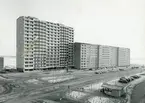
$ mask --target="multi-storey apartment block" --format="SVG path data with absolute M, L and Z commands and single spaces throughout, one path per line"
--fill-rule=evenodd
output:
M 29 17 L 31 16 L 25 17 L 27 16 L 22 16 L 17 19 L 17 64 L 17 69 L 22 71 L 33 70 L 41 69 L 56 68 L 65 67 L 69 65 L 69 66 L 73 66 L 74 65 L 73 60 L 73 53 L 74 32 L 73 28 L 57 23 L 54 23 L 40 20 L 34 17 Z
M 73 35 L 74 37 L 74 32 L 73 28 L 65 26 L 61 24 L 60 27 L 60 66 L 62 67 L 66 67 L 67 65 L 74 66 L 74 47 L 73 49 L 74 45 L 73 46 L 74 43 L 74 39 Z
M 117 65 L 117 47 L 108 46 L 100 45 L 99 48 L 99 67 L 116 67 Z
M 130 64 L 130 49 L 126 48 L 118 48 L 118 66 L 129 66 Z
M 118 62 L 118 47 L 111 47 L 111 67 L 115 67 L 119 65 L 117 64 Z
M 88 69 L 93 68 L 91 69 L 96 68 L 94 69 L 101 68 L 111 67 L 124 66 L 129 66 L 130 64 L 130 49 L 124 48 L 115 47 L 111 46 L 102 45 L 98 45 L 83 43 L 75 43 L 74 45 L 75 53 L 74 51 L 75 58 L 74 62 L 75 68 L 82 69 Z
M 111 65 L 111 47 L 107 46 L 102 46 L 101 44 L 99 47 L 99 67 L 110 67 Z
M 99 60 L 98 55 L 98 45 L 94 45 L 85 43 L 75 43 L 74 46 L 75 53 L 74 51 L 75 55 L 75 59 L 74 64 L 75 64 L 75 68 L 84 69 L 90 69 L 88 68 L 97 69 L 98 67 L 98 58 Z

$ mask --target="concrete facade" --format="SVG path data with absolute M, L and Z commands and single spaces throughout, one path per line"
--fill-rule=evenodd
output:
M 130 64 L 130 49 L 126 48 L 122 48 L 110 46 L 104 45 L 97 45 L 85 43 L 75 43 L 74 46 L 74 52 L 75 58 L 74 62 L 75 68 L 80 69 L 90 69 L 90 68 L 94 69 L 101 68 L 105 68 L 121 66 L 129 66 Z
M 75 64 L 75 68 L 84 69 L 97 69 L 98 67 L 98 45 L 94 45 L 85 43 L 76 43 L 74 44 L 75 54 L 75 58 L 74 62 Z
M 118 48 L 118 66 L 129 66 L 130 64 L 130 49 L 126 48 Z
M 117 47 L 108 46 L 100 45 L 99 48 L 99 67 L 116 67 L 117 65 L 117 57 L 118 59 L 117 54 Z
M 61 24 L 60 27 L 60 67 L 66 67 L 68 63 L 69 66 L 74 66 L 74 34 L 73 36 L 74 32 L 73 28 L 69 27 L 66 26 Z
M 111 47 L 111 67 L 115 67 L 118 66 L 118 47 Z
M 100 45 L 99 48 L 99 67 L 111 67 L 111 47 L 107 46 Z
M 38 18 L 27 16 L 22 16 L 17 19 L 17 54 L 16 52 L 17 57 L 16 66 L 17 64 L 17 69 L 21 71 L 35 70 L 53 68 L 58 68 L 68 66 L 66 65 L 72 66 L 74 65 L 73 60 L 74 54 L 73 56 L 74 51 L 73 47 L 74 37 L 74 29 L 71 27 L 66 26 L 62 24 L 39 20 Z
M 1 71 L 4 67 L 4 58 L 2 57 L 0 57 L 0 69 Z

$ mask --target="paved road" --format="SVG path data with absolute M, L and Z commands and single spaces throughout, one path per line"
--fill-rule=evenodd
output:
M 139 103 L 145 103 L 145 94 L 141 99 Z
M 145 103 L 145 102 L 143 102 L 143 100 L 145 96 L 145 81 L 144 81 L 140 83 L 135 86 L 132 92 L 131 99 L 131 103 L 141 103 Z
M 19 94 L 21 94 L 21 96 L 17 97 L 14 98 L 9 100 L 6 102 L 4 103 L 27 103 L 28 100 L 35 99 L 45 96 L 50 96 L 48 95 L 56 94 L 63 91 L 63 92 L 67 91 L 67 85 L 70 85 L 72 89 L 79 88 L 77 87 L 83 86 L 89 83 L 93 82 L 106 81 L 116 78 L 123 76 L 128 75 L 134 74 L 140 72 L 140 70 L 138 70 L 134 69 L 134 70 L 123 71 L 119 72 L 113 72 L 102 74 L 87 73 L 90 75 L 84 75 L 86 76 L 79 74 L 71 74 L 78 78 L 77 80 L 71 80 L 66 82 L 60 83 L 59 82 L 60 88 L 55 90 L 56 91 L 47 91 L 46 93 L 46 90 L 53 87 L 54 86 L 58 86 L 58 84 L 56 84 L 49 86 L 43 87 L 38 89 L 37 87 L 35 90 L 35 88 L 31 90 L 32 89 L 28 90 L 26 89 L 30 87 L 25 88 L 25 90 L 17 92 L 17 96 Z M 31 94 L 35 94 L 36 95 L 31 95 Z

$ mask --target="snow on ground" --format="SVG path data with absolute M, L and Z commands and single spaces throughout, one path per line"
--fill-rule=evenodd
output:
M 66 95 L 66 97 L 70 99 L 77 100 L 82 98 L 88 94 L 82 92 L 76 91 L 70 91 L 72 92 L 67 92 Z
M 36 84 L 40 83 L 40 81 L 36 79 L 30 79 L 25 82 L 30 83 Z
M 102 97 L 94 96 L 96 97 L 89 98 L 88 101 L 90 103 L 120 103 L 120 101 L 119 100 L 110 98 Z
M 40 79 L 43 80 L 50 82 L 48 83 L 56 83 L 66 81 L 72 79 L 74 79 L 74 76 L 61 76 L 57 77 L 44 77 Z
M 46 80 L 55 79 L 57 77 L 45 77 L 41 78 L 41 80 Z
M 103 82 L 99 83 L 96 83 L 85 86 L 82 88 L 86 91 L 93 91 L 101 89 L 102 87 L 101 88 L 102 83 Z
M 57 74 L 61 74 L 66 73 L 66 70 L 59 70 L 53 71 L 53 70 L 49 72 L 51 76 L 52 75 Z

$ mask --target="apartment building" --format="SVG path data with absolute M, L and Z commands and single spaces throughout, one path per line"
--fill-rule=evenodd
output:
M 75 44 L 74 42 L 74 52 L 75 58 L 74 62 L 75 68 L 82 69 L 97 69 L 98 67 L 98 58 L 99 60 L 98 55 L 98 45 L 96 45 L 85 43 L 80 43 L 76 42 Z
M 17 19 L 17 51 L 16 56 L 17 54 L 17 59 L 16 63 L 17 65 L 17 69 L 21 71 L 27 71 L 43 69 L 56 68 L 64 67 L 70 65 L 68 66 L 72 66 L 74 65 L 73 60 L 73 55 L 74 51 L 73 47 L 74 37 L 74 31 L 72 27 L 69 27 L 62 24 L 39 20 L 38 18 L 27 16 L 22 16 Z
M 118 47 L 111 47 L 111 67 L 117 67 L 118 65 Z
M 99 67 L 110 67 L 111 65 L 111 48 L 108 46 L 104 46 L 100 45 L 99 48 Z
M 99 67 L 116 67 L 117 65 L 117 47 L 108 46 L 102 45 L 100 45 L 99 48 Z
M 130 64 L 130 49 L 126 48 L 118 48 L 118 66 L 129 66 Z
M 70 66 L 74 66 L 74 31 L 72 27 L 64 26 L 66 25 L 61 24 L 60 27 L 60 67 L 65 67 L 69 65 Z
M 75 57 L 74 64 L 75 68 L 80 69 L 88 69 L 93 68 L 91 69 L 103 68 L 107 68 L 121 66 L 126 66 L 130 65 L 130 50 L 127 48 L 122 48 L 110 46 L 104 45 L 97 45 L 85 43 L 80 43 L 76 42 L 75 44 L 74 42 L 74 53 Z
M 0 57 L 0 69 L 1 71 L 4 67 L 4 58 L 2 57 Z

